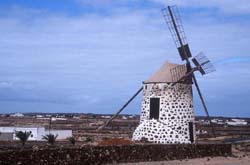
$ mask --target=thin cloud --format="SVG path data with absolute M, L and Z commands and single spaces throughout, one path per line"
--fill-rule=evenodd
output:
M 221 61 L 217 61 L 217 64 L 220 65 L 228 64 L 243 63 L 249 63 L 250 61 L 250 56 L 244 57 L 245 56 L 241 57 L 232 57 L 220 60 Z
M 205 8 L 216 9 L 221 12 L 227 14 L 249 14 L 250 12 L 250 4 L 249 0 L 207 0 L 202 0 L 204 1 L 198 0 L 147 0 L 149 1 L 163 5 L 177 5 L 181 7 L 189 8 Z
M 161 5 L 162 7 L 166 5 L 177 5 L 181 7 L 188 8 L 205 8 L 216 9 L 220 12 L 227 14 L 249 14 L 250 12 L 250 4 L 249 0 L 211 0 L 207 1 L 195 0 L 147 0 L 143 1 L 143 3 L 138 0 L 114 0 L 116 1 L 110 0 L 76 0 L 77 3 L 84 5 L 88 5 L 94 7 L 100 8 L 104 8 L 117 6 L 121 7 L 122 6 L 128 7 L 127 6 L 140 3 L 145 4 L 151 3 Z
M 0 93 L 4 93 L 0 99 L 5 108 L 13 109 L 11 101 L 19 104 L 23 102 L 36 105 L 46 103 L 48 110 L 58 111 L 62 108 L 66 111 L 112 113 L 122 105 L 141 85 L 142 81 L 148 78 L 165 60 L 180 63 L 181 61 L 166 25 L 158 7 L 152 7 L 147 10 L 139 8 L 126 10 L 112 9 L 111 15 L 103 15 L 99 11 L 95 13 L 85 13 L 74 16 L 49 12 L 31 15 L 26 12 L 26 8 L 18 9 L 24 13 L 17 15 L 10 13 L 8 17 L 1 15 L 0 20 L 0 48 L 1 57 L 0 64 L 2 68 L 0 71 L 2 86 Z M 194 13 L 185 12 L 183 16 L 183 22 L 192 52 L 195 54 L 202 51 L 213 61 L 218 61 L 234 57 L 246 58 L 242 54 L 250 51 L 248 44 L 250 42 L 249 23 L 236 20 L 220 21 L 216 16 L 211 18 L 211 14 L 202 14 L 192 19 L 185 19 Z M 223 100 L 219 94 L 227 91 L 227 97 L 237 93 L 244 93 L 243 90 L 248 89 L 249 64 L 244 65 L 238 69 L 231 69 L 229 75 L 227 66 L 216 65 L 217 71 L 206 77 L 198 77 L 205 96 L 217 96 L 219 100 Z M 136 101 L 128 107 L 125 112 L 130 113 L 140 113 L 140 97 Z M 206 97 L 210 107 L 214 103 L 214 97 Z M 238 80 L 231 81 L 233 75 L 238 75 Z M 32 106 L 28 106 L 22 111 L 31 110 Z M 55 108 L 49 104 L 60 103 Z M 64 105 L 70 105 L 70 109 L 65 109 Z M 11 86 L 3 82 L 8 82 Z M 211 112 L 216 112 L 217 108 Z M 21 82 L 29 82 L 27 84 Z M 234 83 L 233 87 L 230 83 Z

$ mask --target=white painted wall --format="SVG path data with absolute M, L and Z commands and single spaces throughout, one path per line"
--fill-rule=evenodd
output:
M 38 136 L 39 138 L 38 133 L 39 135 L 38 130 L 42 128 L 36 127 L 0 127 L 0 132 L 13 133 L 14 133 L 13 136 L 13 140 L 18 140 L 18 139 L 15 134 L 16 131 L 31 132 L 31 135 L 28 140 L 39 140 L 38 138 Z
M 44 140 L 42 139 L 43 135 L 47 134 L 46 133 L 45 128 L 43 127 L 38 127 L 37 140 Z
M 45 134 L 49 134 L 50 133 L 54 135 L 58 135 L 57 140 L 62 140 L 67 138 L 71 136 L 72 136 L 72 130 L 49 130 L 51 131 L 47 130 L 46 129 Z
M 22 131 L 31 132 L 31 135 L 28 140 L 44 140 L 41 138 L 47 134 L 52 133 L 50 134 L 58 135 L 57 139 L 59 140 L 63 140 L 67 138 L 68 137 L 72 136 L 72 130 L 45 130 L 45 128 L 43 127 L 0 127 L 0 132 L 7 133 L 14 133 L 13 136 L 13 140 L 17 140 L 19 139 L 15 136 L 15 132 L 18 131 Z

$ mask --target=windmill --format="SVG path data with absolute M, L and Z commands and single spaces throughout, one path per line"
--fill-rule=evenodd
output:
M 199 71 L 203 75 L 215 71 L 214 67 L 203 53 L 199 54 L 191 59 L 195 67 L 192 67 L 190 60 L 192 55 L 188 45 L 179 14 L 176 6 L 169 6 L 161 10 L 163 14 L 178 50 L 181 59 L 186 62 L 184 65 L 172 64 L 167 62 L 149 79 L 143 82 L 143 87 L 140 88 L 117 113 L 110 118 L 103 126 L 99 127 L 99 130 L 103 128 L 109 124 L 142 90 L 143 92 L 142 108 L 141 115 L 140 124 L 136 129 L 133 135 L 133 140 L 140 140 L 145 137 L 149 141 L 160 143 L 191 143 L 195 141 L 195 133 L 194 122 L 192 84 L 194 83 L 208 119 L 211 123 L 209 114 L 199 86 L 194 73 L 195 71 Z

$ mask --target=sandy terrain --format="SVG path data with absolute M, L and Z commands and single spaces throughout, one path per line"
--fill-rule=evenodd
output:
M 250 158 L 248 157 L 239 158 L 233 157 L 217 157 L 215 158 L 201 158 L 184 160 L 180 161 L 180 160 L 169 161 L 153 162 L 146 162 L 134 163 L 130 163 L 118 164 L 121 165 L 250 165 Z

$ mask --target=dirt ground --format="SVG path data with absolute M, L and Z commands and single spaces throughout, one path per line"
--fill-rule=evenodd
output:
M 180 161 L 180 160 L 169 161 L 151 162 L 130 163 L 122 163 L 118 165 L 249 165 L 250 163 L 250 158 L 248 157 L 239 158 L 231 157 L 216 157 L 214 158 L 205 158 L 189 159 Z

